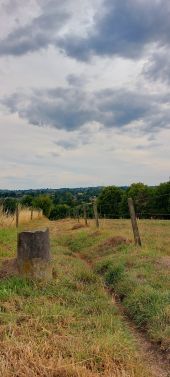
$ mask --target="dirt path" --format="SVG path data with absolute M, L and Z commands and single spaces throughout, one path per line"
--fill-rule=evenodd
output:
M 117 298 L 116 300 L 113 294 L 112 296 L 112 300 L 114 304 L 118 309 L 123 321 L 125 322 L 129 330 L 132 334 L 135 340 L 137 345 L 137 349 L 138 349 L 142 359 L 145 364 L 148 365 L 149 369 L 154 377 L 170 377 L 170 364 L 164 353 L 160 351 L 160 349 L 155 344 L 155 346 L 149 341 L 144 333 L 140 332 L 133 322 L 128 318 L 124 309 L 124 308 Z
M 128 317 L 123 306 L 119 300 L 119 299 L 114 296 L 114 294 L 109 291 L 105 286 L 104 288 L 107 293 L 112 299 L 114 306 L 116 306 L 123 321 L 126 325 L 135 340 L 138 352 L 141 357 L 141 359 L 146 366 L 147 366 L 153 377 L 170 377 L 170 362 L 163 352 L 161 352 L 158 346 L 154 346 L 147 338 L 145 334 L 140 331 L 136 326 Z M 84 261 L 89 268 L 92 268 L 92 263 L 87 261 L 87 259 L 79 253 L 76 253 L 76 257 Z

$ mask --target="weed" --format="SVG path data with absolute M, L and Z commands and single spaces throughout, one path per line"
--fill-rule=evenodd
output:
M 118 265 L 116 266 L 110 266 L 110 267 L 106 273 L 105 276 L 105 280 L 107 285 L 113 287 L 114 289 L 115 284 L 120 280 L 122 279 L 124 272 L 124 266 L 122 265 Z

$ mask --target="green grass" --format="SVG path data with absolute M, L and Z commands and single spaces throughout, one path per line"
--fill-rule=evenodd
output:
M 6 257 L 7 258 L 15 255 L 16 245 L 16 232 L 15 228 L 7 229 L 5 228 L 0 230 L 0 260 L 1 260 Z
M 53 224 L 51 228 L 52 240 L 52 248 L 54 263 L 55 279 L 48 283 L 38 283 L 17 277 L 13 277 L 0 281 L 0 340 L 1 344 L 0 353 L 0 374 L 6 377 L 16 377 L 21 376 L 36 377 L 40 376 L 47 377 L 95 377 L 99 376 L 106 377 L 110 376 L 117 377 L 152 377 L 150 372 L 141 360 L 137 349 L 136 342 L 119 314 L 118 309 L 114 306 L 108 293 L 104 290 L 102 278 L 82 260 L 73 256 L 80 250 L 78 246 L 83 245 L 81 250 L 91 248 L 103 239 L 105 235 L 95 237 L 95 242 L 91 234 L 79 233 L 73 233 L 71 247 L 68 234 L 59 238 Z M 7 242 L 16 242 L 12 229 Z
M 169 249 L 170 239 L 169 222 L 141 221 L 140 226 L 143 248 L 137 248 L 132 244 L 113 247 L 104 242 L 115 236 L 132 237 L 130 225 L 127 220 L 105 222 L 97 233 L 92 223 L 88 228 L 71 231 L 72 222 L 43 223 L 50 226 L 51 236 L 51 244 L 54 262 L 55 277 L 50 283 L 38 283 L 15 277 L 0 281 L 0 374 L 4 377 L 15 376 L 42 377 L 95 377 L 99 376 L 106 377 L 110 376 L 117 377 L 151 377 L 151 373 L 140 357 L 140 353 L 134 338 L 104 286 L 108 287 L 119 296 L 127 313 L 140 329 L 145 331 L 152 342 L 159 343 L 162 350 L 168 352 L 170 344 L 170 278 L 168 273 Z M 16 229 L 0 229 L 0 261 L 14 256 L 16 252 Z M 34 227 L 40 224 L 35 223 L 30 226 Z
M 78 252 L 95 245 L 96 244 L 98 244 L 101 240 L 105 238 L 105 237 L 106 236 L 99 232 L 94 236 L 86 230 L 80 230 L 75 233 L 73 232 L 70 234 L 64 234 L 59 237 L 58 237 L 57 241 L 59 245 L 67 246 L 71 252 Z
M 170 231 L 170 221 L 144 221 L 140 223 L 142 236 L 143 248 L 136 248 L 133 244 L 116 247 L 106 247 L 104 250 L 100 247 L 107 236 L 112 237 L 115 235 L 122 235 L 116 226 L 110 230 L 101 229 L 99 238 L 92 239 L 89 229 L 86 232 L 86 239 L 84 234 L 85 243 L 81 244 L 82 234 L 71 235 L 69 241 L 67 235 L 67 245 L 71 245 L 72 253 L 79 251 L 80 255 L 92 263 L 93 269 L 96 273 L 102 276 L 105 284 L 115 292 L 120 298 L 130 318 L 134 320 L 139 329 L 146 331 L 151 341 L 160 344 L 162 350 L 168 351 L 170 346 L 170 276 L 168 268 L 170 267 L 169 253 Z M 129 229 L 127 226 L 127 220 L 121 230 L 123 236 L 129 233 Z

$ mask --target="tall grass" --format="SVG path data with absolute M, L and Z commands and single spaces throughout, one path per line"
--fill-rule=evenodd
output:
M 16 223 L 16 214 L 8 214 L 8 215 L 3 212 L 3 207 L 0 207 L 0 228 L 6 227 L 10 227 L 15 225 Z M 19 223 L 20 225 L 28 222 L 31 220 L 31 210 L 27 208 L 20 208 L 19 211 Z M 38 210 L 34 210 L 33 212 L 32 219 L 34 220 L 42 218 L 42 211 Z

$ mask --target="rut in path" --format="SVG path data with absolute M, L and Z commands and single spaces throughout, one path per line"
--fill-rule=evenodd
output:
M 104 288 L 107 293 L 112 299 L 114 306 L 116 306 L 123 321 L 126 325 L 130 333 L 132 334 L 137 346 L 138 352 L 143 362 L 148 368 L 151 373 L 151 377 L 170 377 L 170 363 L 163 352 L 157 347 L 159 346 L 154 346 L 147 338 L 145 334 L 139 331 L 135 324 L 126 316 L 125 310 L 118 298 L 105 287 Z M 79 253 L 76 253 L 76 257 L 84 261 L 89 268 L 92 268 L 92 263 L 90 262 L 83 256 Z
M 149 368 L 151 372 L 153 377 L 170 377 L 170 365 L 169 360 L 168 360 L 163 352 L 162 353 L 158 347 L 159 346 L 154 346 L 147 338 L 145 334 L 139 331 L 135 324 L 128 318 L 125 312 L 123 305 L 112 295 L 112 301 L 114 304 L 118 309 L 122 319 L 126 324 L 126 325 L 133 336 L 137 345 L 138 350 L 142 360 Z

